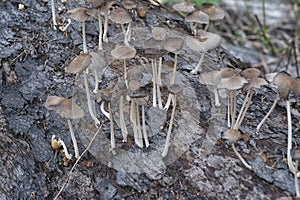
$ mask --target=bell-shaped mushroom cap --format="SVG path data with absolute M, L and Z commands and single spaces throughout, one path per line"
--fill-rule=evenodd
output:
M 274 77 L 279 73 L 277 72 L 273 72 L 275 73 L 269 73 L 265 74 L 265 78 L 269 83 L 273 84 Z
M 55 96 L 51 96 L 49 95 L 44 105 L 48 110 L 53 110 L 59 114 L 62 118 L 71 119 L 75 119 L 82 118 L 84 115 L 84 111 L 75 103 L 71 100 L 66 98 Z
M 91 58 L 89 54 L 79 54 L 79 55 L 75 57 L 65 69 L 66 72 L 68 73 L 75 74 L 79 73 L 89 67 L 91 63 Z
M 143 49 L 142 52 L 141 52 L 144 57 L 152 59 L 156 59 L 162 57 L 165 53 L 166 55 L 166 51 L 164 50 L 162 50 L 154 48 L 145 48 L 147 49 Z
M 158 50 L 162 48 L 162 44 L 163 44 L 161 40 L 157 40 L 151 37 L 151 38 L 148 39 L 144 41 L 143 46 L 144 49 L 153 48 L 158 49 Z
M 230 143 L 234 143 L 239 140 L 242 139 L 242 135 L 239 130 L 233 129 L 229 129 L 223 133 L 223 139 L 227 139 Z
M 136 54 L 136 49 L 130 46 L 117 45 L 111 52 L 111 55 L 116 59 L 121 59 L 119 60 L 133 58 Z
M 109 89 L 105 88 L 107 89 L 102 89 L 97 91 L 96 98 L 96 99 L 98 103 L 102 100 L 107 102 L 111 102 L 112 94 L 114 90 L 113 89 Z
M 211 72 L 206 72 L 201 74 L 199 78 L 199 80 L 201 84 L 210 85 L 214 85 L 216 86 L 220 81 L 221 80 L 220 71 L 209 71 Z
M 205 52 L 207 51 L 215 48 L 220 44 L 221 38 L 219 35 L 201 30 L 199 30 L 197 34 L 197 36 L 186 36 L 186 46 L 190 49 L 196 52 Z
M 110 19 L 115 22 L 119 24 L 124 24 L 132 22 L 132 17 L 129 12 L 125 9 L 120 7 L 113 7 L 115 8 L 111 11 L 110 15 Z
M 228 78 L 232 76 L 239 75 L 239 74 L 235 69 L 231 68 L 224 68 L 220 70 L 220 77 L 223 78 Z
M 67 17 L 79 22 L 83 22 L 87 20 L 91 16 L 95 16 L 97 11 L 98 10 L 85 8 L 79 7 L 81 8 L 77 8 L 67 11 Z
M 202 24 L 208 24 L 209 22 L 209 16 L 205 13 L 201 11 L 197 10 L 189 14 L 185 17 L 185 22 L 190 22 Z
M 222 78 L 218 85 L 217 86 L 217 87 L 223 89 L 221 88 L 225 89 L 223 88 L 230 90 L 234 90 L 241 89 L 244 85 L 245 84 L 249 82 L 244 78 L 245 77 L 235 75 L 227 78 Z
M 175 84 L 171 84 L 168 88 L 168 91 L 172 94 L 177 94 L 181 92 L 182 90 L 182 89 L 181 85 L 174 83 Z
M 224 18 L 225 14 L 224 10 L 218 6 L 208 3 L 204 3 L 204 5 L 203 3 L 200 10 L 205 13 L 209 16 L 209 20 L 213 21 L 218 20 L 222 20 Z
M 152 30 L 152 34 L 154 39 L 157 40 L 161 41 L 164 40 L 165 40 L 167 33 L 167 29 L 160 27 L 154 27 Z
M 124 8 L 130 10 L 135 9 L 137 7 L 137 3 L 130 0 L 123 0 L 121 3 Z
M 277 86 L 278 93 L 283 99 L 287 99 L 289 95 L 289 93 L 293 90 L 292 87 L 294 79 L 288 74 L 284 72 L 280 72 L 274 77 L 273 82 L 274 85 Z
M 93 8 L 98 8 L 102 6 L 105 2 L 105 0 L 88 0 L 89 3 L 91 3 Z
M 164 49 L 170 52 L 173 52 L 174 53 L 178 51 L 182 48 L 184 42 L 183 39 L 179 38 L 175 38 L 171 37 L 169 38 L 167 38 L 165 42 L 164 40 L 163 47 Z
M 268 83 L 265 79 L 257 77 L 255 78 L 253 78 L 249 80 L 248 79 L 249 83 L 246 83 L 243 88 L 243 90 L 247 91 L 248 90 L 252 88 L 257 88 L 258 90 L 261 86 L 265 85 L 269 84 Z
M 195 4 L 188 2 L 183 2 L 175 4 L 172 6 L 174 10 L 181 12 L 187 12 L 189 13 L 194 11 L 195 9 Z
M 247 79 L 248 80 L 250 80 L 254 78 L 258 78 L 262 74 L 260 70 L 256 68 L 250 68 L 243 70 L 241 73 L 241 75 Z

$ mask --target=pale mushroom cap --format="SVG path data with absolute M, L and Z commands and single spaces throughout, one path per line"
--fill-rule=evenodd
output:
M 114 90 L 105 88 L 105 89 L 98 90 L 96 96 L 97 102 L 100 102 L 100 100 L 107 101 L 105 102 L 110 102 L 112 97 L 112 94 Z
M 248 80 L 252 80 L 250 79 L 256 78 L 260 76 L 261 76 L 262 73 L 259 69 L 255 68 L 250 68 L 243 70 L 241 73 L 241 75 L 247 79 Z
M 132 17 L 128 11 L 123 8 L 119 7 L 115 7 L 110 14 L 110 19 L 115 22 L 119 24 L 124 24 L 133 22 L 132 21 Z
M 238 76 L 239 74 L 235 69 L 231 68 L 224 68 L 220 70 L 220 74 L 221 78 L 228 78 L 232 76 L 236 75 Z
M 218 6 L 212 5 L 214 4 L 205 3 L 203 4 L 202 5 L 200 10 L 205 13 L 209 16 L 209 20 L 213 21 L 218 20 L 222 20 L 224 18 L 225 14 L 224 10 Z
M 154 48 L 147 48 L 143 50 L 143 55 L 144 57 L 156 59 L 162 57 L 166 52 L 166 51 Z
M 297 97 L 300 95 L 300 78 L 294 78 L 294 80 L 292 84 L 292 89 L 294 93 Z
M 225 88 L 229 90 L 234 90 L 241 89 L 244 85 L 245 84 L 249 82 L 243 77 L 234 75 L 235 76 L 233 76 L 226 78 L 221 79 L 221 80 L 218 85 L 218 88 Z
M 79 73 L 89 67 L 91 63 L 91 58 L 89 54 L 79 54 L 79 55 L 75 57 L 65 69 L 66 72 L 68 73 L 75 74 Z
M 133 92 L 134 91 L 136 91 L 141 88 L 141 84 L 139 80 L 133 79 L 129 81 L 128 85 L 128 89 Z
M 170 52 L 176 53 L 175 52 L 180 50 L 182 47 L 184 42 L 183 39 L 179 38 L 175 38 L 172 37 L 168 38 L 167 38 L 165 42 L 164 40 L 163 47 L 164 49 Z
M 154 39 L 157 40 L 161 41 L 165 39 L 167 34 L 167 30 L 165 28 L 159 27 L 154 27 L 152 30 L 152 34 Z
M 223 133 L 223 139 L 227 139 L 230 143 L 234 143 L 239 140 L 242 139 L 242 135 L 239 130 L 233 129 L 229 129 Z
M 209 50 L 211 50 L 215 48 L 220 44 L 221 38 L 219 35 L 212 33 L 207 32 L 202 30 L 199 30 L 198 33 L 200 35 L 194 36 L 186 36 L 186 46 L 192 50 L 196 52 L 205 52 Z
M 162 43 L 163 45 L 162 41 L 158 40 L 155 39 L 151 37 L 152 38 L 150 38 L 144 41 L 146 42 L 143 43 L 143 47 L 144 49 L 153 48 L 158 49 L 158 50 L 162 48 Z
M 277 72 L 273 73 L 271 73 L 265 74 L 265 76 L 266 80 L 270 83 L 273 83 L 274 77 L 279 73 Z
M 221 80 L 220 71 L 209 71 L 211 72 L 202 73 L 199 78 L 199 80 L 201 84 L 212 85 L 217 85 L 220 81 Z
M 95 69 L 100 69 L 100 70 L 105 68 L 106 63 L 103 56 L 100 56 L 98 53 L 94 52 L 89 52 L 89 53 L 91 57 L 91 63 L 90 67 L 94 68 Z
M 293 90 L 292 87 L 294 80 L 295 79 L 288 74 L 284 72 L 280 72 L 274 77 L 273 82 L 274 85 L 278 87 L 277 88 L 279 94 L 283 99 L 287 99 L 289 95 L 289 93 Z
M 120 3 L 124 6 L 125 9 L 131 10 L 136 8 L 137 7 L 137 3 L 134 2 L 130 0 L 124 0 Z
M 119 60 L 133 58 L 136 54 L 136 49 L 130 46 L 116 46 L 116 48 L 111 51 L 111 55 L 116 59 L 121 59 Z
M 75 119 L 82 118 L 84 115 L 84 111 L 75 103 L 71 100 L 66 98 L 55 96 L 51 96 L 49 95 L 44 105 L 48 110 L 53 110 L 59 114 L 62 118 L 71 119 Z
M 208 24 L 209 22 L 209 16 L 205 13 L 201 11 L 197 10 L 189 14 L 185 17 L 185 22 L 192 22 L 202 24 Z
M 268 85 L 268 83 L 265 79 L 257 77 L 255 78 L 253 78 L 248 81 L 250 82 L 245 84 L 243 89 L 246 91 L 252 88 L 257 88 L 258 90 L 261 86 L 266 85 Z
M 189 13 L 194 11 L 195 10 L 194 6 L 195 4 L 188 2 L 183 2 L 175 4 L 172 6 L 174 10 L 182 12 L 187 12 Z
M 67 11 L 67 17 L 79 22 L 83 22 L 87 20 L 91 16 L 95 16 L 97 11 L 95 9 L 91 9 L 85 8 L 79 7 L 81 8 L 77 8 Z

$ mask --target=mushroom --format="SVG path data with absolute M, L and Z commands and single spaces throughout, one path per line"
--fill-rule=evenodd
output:
M 178 12 L 183 16 L 184 16 L 186 15 L 182 13 L 190 13 L 194 11 L 195 9 L 195 4 L 188 2 L 180 2 L 182 3 L 177 3 L 172 6 L 172 8 Z
M 101 7 L 103 7 L 105 1 L 103 0 L 89 0 L 91 3 L 93 8 L 97 9 L 98 18 L 99 30 L 98 48 L 98 50 L 102 50 L 103 49 L 102 40 L 103 31 L 102 22 L 101 11 Z
M 261 72 L 261 71 L 255 68 L 250 68 L 243 70 L 241 73 L 242 76 L 247 79 L 248 83 L 245 84 L 243 88 L 243 90 L 247 91 L 247 93 L 242 106 L 241 108 L 235 124 L 233 128 L 238 130 L 249 107 L 252 99 L 253 93 L 253 89 L 255 88 L 259 89 L 261 86 L 266 85 L 268 84 L 266 80 L 262 78 L 260 78 Z
M 96 126 L 100 125 L 100 121 L 97 118 L 93 111 L 91 101 L 88 84 L 87 78 L 88 68 L 91 64 L 91 55 L 89 54 L 80 54 L 74 58 L 66 68 L 65 71 L 68 73 L 74 74 L 78 74 L 81 72 L 83 73 L 85 90 L 87 98 L 87 101 L 89 113 L 91 117 L 94 121 Z
M 209 21 L 216 21 L 221 20 L 223 19 L 225 15 L 225 11 L 221 8 L 218 6 L 214 5 L 210 3 L 206 3 L 202 4 L 202 5 L 200 10 L 205 13 L 209 16 Z M 207 30 L 209 26 L 209 23 L 207 23 L 206 28 L 205 26 L 204 30 Z
M 53 110 L 58 113 L 61 117 L 67 119 L 68 124 L 74 148 L 75 153 L 75 157 L 78 158 L 79 157 L 79 153 L 77 143 L 72 126 L 71 119 L 78 119 L 83 117 L 84 115 L 84 111 L 75 103 L 71 100 L 66 98 L 55 96 L 51 96 L 49 95 L 46 100 L 45 104 L 43 105 L 45 106 L 47 110 Z M 67 153 L 66 150 L 65 153 Z
M 175 83 L 176 70 L 177 66 L 177 59 L 178 51 L 181 50 L 184 42 L 183 39 L 179 38 L 175 38 L 171 37 L 169 38 L 167 38 L 165 42 L 163 44 L 163 48 L 168 51 L 174 53 L 174 62 L 173 71 L 170 78 L 170 85 Z M 169 93 L 167 102 L 164 108 L 164 110 L 168 110 L 170 103 L 172 99 L 171 97 L 172 95 L 170 94 Z
M 239 130 L 233 129 L 229 129 L 223 133 L 223 138 L 228 140 L 232 147 L 235 153 L 241 161 L 245 167 L 249 169 L 250 170 L 252 170 L 252 168 L 244 159 L 236 149 L 235 147 L 235 143 L 242 138 L 242 135 Z
M 110 131 L 111 147 L 109 151 L 110 153 L 114 148 L 115 150 L 115 145 L 114 128 L 114 123 L 112 113 L 111 106 L 112 94 L 113 90 L 111 89 L 102 89 L 97 91 L 97 97 L 100 97 L 96 99 L 98 103 L 101 98 L 101 102 L 102 112 L 103 110 L 104 102 L 107 102 L 108 104 L 108 110 L 109 116 L 108 117 L 110 121 Z
M 193 36 L 187 36 L 186 39 L 186 46 L 197 53 L 200 52 L 202 53 L 199 61 L 197 65 L 194 70 L 191 71 L 192 74 L 197 74 L 198 71 L 200 71 L 201 65 L 203 61 L 204 56 L 206 52 L 215 48 L 220 44 L 221 38 L 219 35 L 211 33 L 201 30 L 199 30 L 197 36 L 191 37 Z
M 189 23 L 190 24 L 190 28 L 193 36 L 197 34 L 197 29 L 196 29 L 198 24 L 202 24 L 207 25 L 209 22 L 209 16 L 205 13 L 201 11 L 197 10 L 189 14 L 185 17 L 184 21 Z
M 124 34 L 124 43 L 126 46 L 130 46 L 129 44 L 131 32 L 131 27 L 132 17 L 129 12 L 125 9 L 120 7 L 114 7 L 111 12 L 110 15 L 110 19 L 114 22 L 120 24 L 121 24 L 122 30 Z M 125 24 L 128 24 L 126 29 Z
M 136 55 L 136 51 L 135 48 L 128 46 L 116 45 L 115 50 L 114 48 L 111 52 L 111 55 L 116 59 L 123 60 L 124 64 L 123 66 L 124 68 L 124 81 L 127 87 L 128 85 L 127 76 L 127 72 L 126 59 L 128 59 L 132 58 Z
M 298 169 L 300 157 L 300 150 L 298 147 L 297 149 L 293 149 L 291 155 L 293 159 L 294 161 L 295 159 L 295 166 L 294 179 L 296 194 L 297 197 L 300 197 L 299 185 L 298 180 Z
M 89 68 L 93 70 L 95 82 L 95 86 L 93 92 L 94 93 L 96 94 L 99 88 L 98 86 L 99 82 L 98 72 L 100 72 L 102 75 L 104 71 L 106 63 L 104 59 L 104 56 L 100 56 L 98 53 L 94 52 L 89 52 L 90 57 L 91 61 Z
M 79 7 L 81 8 L 77 8 L 67 11 L 67 17 L 68 17 L 76 21 L 81 22 L 82 22 L 82 28 L 83 46 L 83 53 L 87 53 L 86 36 L 85 20 L 86 22 L 90 16 L 95 16 L 97 11 L 96 9 L 91 9 L 85 8 Z
M 169 124 L 166 140 L 163 152 L 162 153 L 162 157 L 166 157 L 168 153 L 168 151 L 170 144 L 170 138 L 173 124 L 176 108 L 176 98 L 177 94 L 181 92 L 182 89 L 180 85 L 176 84 L 171 84 L 168 89 L 169 91 L 173 96 L 172 98 L 174 99 L 173 104 L 172 112 L 171 114 L 171 118 Z
M 229 94 L 228 99 L 228 109 L 229 113 L 231 116 L 231 123 L 230 127 L 233 128 L 234 128 L 235 123 L 236 111 L 236 91 L 244 86 L 244 84 L 248 83 L 248 82 L 244 77 L 234 74 L 232 76 L 224 78 L 221 79 L 217 86 L 220 89 L 225 89 L 227 90 Z M 228 116 L 228 122 L 229 120 L 229 115 Z

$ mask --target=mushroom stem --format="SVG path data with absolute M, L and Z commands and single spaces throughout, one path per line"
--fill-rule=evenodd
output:
M 197 65 L 194 70 L 193 70 L 189 73 L 196 74 L 197 74 L 198 71 L 200 71 L 200 68 L 202 64 L 206 51 L 203 51 L 201 55 L 200 59 Z
M 139 147 L 143 147 L 143 138 L 141 126 L 140 120 L 139 105 L 137 101 L 136 103 L 136 118 L 137 116 L 136 120 L 137 122 L 137 126 L 138 140 L 140 145 L 142 145 Z
M 123 63 L 124 73 L 124 78 L 126 87 L 128 90 L 128 85 L 127 74 L 127 70 L 126 59 L 124 59 Z
M 296 197 L 299 198 L 300 196 L 299 186 L 297 174 L 298 170 L 298 160 L 296 160 L 295 165 L 294 181 L 295 183 Z
M 292 145 L 292 123 L 291 118 L 290 105 L 290 101 L 288 100 L 286 100 L 287 119 L 288 121 L 288 137 L 287 150 L 287 154 L 288 166 L 290 171 L 295 174 L 295 166 L 293 164 L 291 155 Z
M 236 97 L 235 90 L 231 91 L 230 92 L 230 97 L 231 113 L 231 126 L 229 126 L 233 129 L 235 124 L 236 110 Z
M 57 22 L 56 23 L 56 18 L 55 7 L 54 0 L 51 0 L 51 4 L 52 16 L 53 26 L 53 30 L 56 30 Z
M 101 112 L 103 113 L 106 118 L 110 119 L 110 115 L 109 112 L 105 111 L 104 106 L 105 102 L 103 101 L 101 101 L 100 108 Z
M 111 136 L 110 134 L 111 138 L 111 149 L 109 151 L 113 150 L 114 148 L 115 150 L 115 142 L 114 131 L 114 127 L 113 123 L 114 123 L 113 121 L 111 108 L 111 104 L 112 103 L 108 102 L 109 117 L 110 123 L 110 128 Z
M 108 9 L 105 8 L 104 11 L 104 19 L 105 17 L 104 21 L 105 19 L 104 24 L 104 28 L 103 37 L 103 41 L 107 43 L 108 41 L 107 35 L 108 27 Z
M 167 111 L 169 109 L 173 96 L 171 93 L 169 93 L 167 101 L 165 105 L 164 110 Z
M 252 98 L 253 94 L 253 90 L 251 89 L 247 91 L 247 95 L 246 95 L 245 99 L 241 108 L 235 124 L 234 127 L 234 129 L 238 130 L 239 129 L 242 122 L 250 105 Z
M 83 53 L 86 54 L 87 52 L 86 36 L 86 34 L 85 21 L 83 21 L 82 24 L 82 30 L 83 44 Z
M 160 109 L 163 109 L 161 94 L 160 89 L 160 85 L 162 85 L 161 77 L 162 65 L 162 56 L 161 58 L 160 56 L 159 61 L 158 69 L 156 77 L 157 81 L 156 80 L 157 86 L 156 84 L 157 88 L 157 95 L 158 105 Z
M 72 155 L 70 154 L 69 153 L 65 144 L 60 138 L 58 141 L 61 145 L 63 147 L 64 153 L 67 159 L 70 159 L 68 160 L 72 159 Z
M 153 78 L 152 76 L 153 88 L 153 107 L 157 107 L 156 96 L 156 78 L 157 80 L 156 75 L 157 72 L 156 67 L 155 60 L 153 59 L 151 59 L 152 67 L 152 74 Z
M 71 120 L 69 119 L 67 119 L 68 124 L 69 128 L 72 141 L 74 148 L 75 154 L 75 158 L 78 158 L 79 156 L 79 152 L 76 139 L 74 133 L 72 126 Z
M 237 150 L 236 151 L 235 145 L 236 144 L 232 143 L 232 147 L 235 153 L 241 161 L 242 163 L 247 169 L 252 170 L 252 168 L 244 159 Z
M 127 142 L 128 131 L 127 131 L 124 115 L 124 111 L 123 107 L 124 107 L 123 103 L 124 101 L 124 97 L 122 96 L 120 96 L 119 107 L 120 123 L 123 139 L 123 142 Z
M 213 86 L 214 97 L 215 101 L 215 105 L 216 107 L 220 107 L 221 105 L 219 99 L 218 91 L 216 86 Z
M 230 114 L 231 116 L 231 106 L 232 106 L 230 102 L 231 102 L 230 99 L 229 95 L 227 98 L 227 125 L 229 129 L 231 125 Z
M 124 36 L 124 43 L 126 46 L 130 46 L 128 41 L 128 37 L 127 34 L 128 34 L 126 29 L 124 25 L 125 24 L 121 24 L 121 26 Z
M 144 107 L 146 106 L 142 105 L 142 121 L 143 135 L 146 147 L 150 146 L 149 145 L 149 141 L 148 139 L 147 132 L 145 122 L 145 111 Z
M 173 70 L 170 81 L 170 85 L 175 83 L 175 79 L 177 66 L 177 59 L 178 55 L 179 54 L 175 53 L 174 60 Z
M 96 127 L 99 125 L 100 125 L 100 121 L 97 118 L 93 112 L 91 102 L 89 91 L 87 78 L 88 68 L 84 71 L 83 72 L 84 82 L 86 93 L 88 108 L 90 115 L 91 116 L 95 123 Z
M 127 41 L 131 41 L 131 23 L 132 22 L 128 23 L 126 34 L 127 38 Z
M 267 119 L 274 109 L 277 103 L 279 98 L 279 94 L 277 93 L 273 104 L 269 111 L 268 112 L 263 119 L 259 124 L 256 129 L 256 133 L 258 133 L 261 127 L 266 120 Z
M 166 140 L 164 149 L 162 153 L 162 157 L 166 157 L 168 153 L 168 149 L 170 144 L 169 145 L 170 141 L 170 137 L 172 129 L 172 127 L 174 119 L 176 107 L 176 96 L 174 93 L 173 97 L 174 95 L 173 99 L 174 97 L 173 107 L 170 121 L 168 130 Z
M 100 8 L 98 8 L 98 16 L 99 30 L 99 37 L 98 46 L 98 50 L 102 50 L 103 49 L 102 40 L 103 30 L 102 25 L 102 21 Z
M 99 89 L 99 84 L 98 86 L 99 80 L 97 70 L 95 67 L 93 70 L 95 82 L 95 87 L 93 91 L 94 94 L 96 94 Z
M 157 95 L 158 105 L 159 109 L 163 109 L 162 101 L 160 89 L 160 85 L 158 84 L 156 84 L 157 88 Z

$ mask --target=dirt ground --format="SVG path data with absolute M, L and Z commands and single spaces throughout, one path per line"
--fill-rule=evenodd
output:
M 249 109 L 240 129 L 247 139 L 238 141 L 236 145 L 238 150 L 253 168 L 251 171 L 245 168 L 235 154 L 228 142 L 222 139 L 222 134 L 226 129 L 226 98 L 221 98 L 222 107 L 216 108 L 212 100 L 213 94 L 208 86 L 199 83 L 200 72 L 197 76 L 190 73 L 201 56 L 187 47 L 178 55 L 178 67 L 175 81 L 184 88 L 177 98 L 177 106 L 169 151 L 167 158 L 161 156 L 171 117 L 171 108 L 167 113 L 146 105 L 147 129 L 150 141 L 150 148 L 138 148 L 133 141 L 133 136 L 129 136 L 127 143 L 123 143 L 118 121 L 118 114 L 113 114 L 117 148 L 115 154 L 108 151 L 110 146 L 110 122 L 100 112 L 100 105 L 93 99 L 92 103 L 101 124 L 99 133 L 88 113 L 82 75 L 71 75 L 66 73 L 65 69 L 73 58 L 83 50 L 82 41 L 81 23 L 73 21 L 66 31 L 53 30 L 51 15 L 51 5 L 49 0 L 34 0 L 22 3 L 15 0 L 1 0 L 0 5 L 0 61 L 1 65 L 0 82 L 0 199 L 54 199 L 63 187 L 58 199 L 276 199 L 282 197 L 295 197 L 294 176 L 289 172 L 286 160 L 287 118 L 284 104 L 278 104 L 258 134 L 255 129 L 274 102 L 276 90 L 268 86 L 256 91 Z M 244 4 L 232 0 L 219 2 L 226 12 L 225 20 L 210 25 L 209 31 L 222 36 L 221 45 L 205 54 L 202 72 L 229 67 L 244 69 L 254 66 L 266 72 L 271 72 L 284 70 L 297 76 L 296 64 L 289 52 L 294 36 L 296 23 L 292 3 L 286 4 L 281 1 L 266 1 L 267 24 L 269 41 L 261 34 L 258 22 L 263 21 L 261 5 L 249 1 L 250 19 Z M 130 44 L 140 50 L 147 39 L 151 37 L 151 27 L 162 27 L 168 29 L 168 35 L 184 38 L 190 35 L 189 27 L 180 15 L 167 7 L 156 6 L 147 1 L 139 1 L 138 8 L 146 13 L 145 17 L 135 13 L 132 28 L 132 40 Z M 48 95 L 55 95 L 71 99 L 83 107 L 86 115 L 83 119 L 72 121 L 81 154 L 92 140 L 89 151 L 85 153 L 69 175 L 70 170 L 75 163 L 74 159 L 66 162 L 60 152 L 56 154 L 51 147 L 52 134 L 62 139 L 66 144 L 70 152 L 74 154 L 67 121 L 53 111 L 47 111 L 44 105 Z M 118 44 L 122 44 L 124 36 L 119 26 L 109 20 L 108 33 L 108 43 L 103 43 L 103 51 L 97 51 L 98 41 L 98 24 L 96 19 L 91 18 L 86 22 L 87 50 L 97 52 L 106 59 L 106 65 L 99 82 L 99 88 L 113 88 L 117 90 L 122 76 L 123 62 L 113 59 L 109 52 Z M 140 82 L 147 93 L 151 92 L 151 68 L 147 68 L 151 62 L 138 50 L 136 57 L 127 62 L 129 66 L 139 66 L 141 75 Z M 55 5 L 61 26 L 67 25 L 66 12 L 77 7 L 91 7 L 84 0 L 59 2 Z M 299 121 L 298 102 L 292 102 L 293 142 L 295 146 L 299 145 Z M 167 99 L 168 77 L 164 75 L 162 85 L 163 102 Z M 237 97 L 237 105 L 239 110 L 246 95 L 241 90 Z M 168 53 L 163 56 L 163 64 L 173 62 L 174 54 Z M 91 97 L 94 83 L 93 75 L 88 75 Z M 112 101 L 112 109 L 115 113 L 118 109 L 118 101 Z M 255 13 L 259 20 L 254 19 Z

